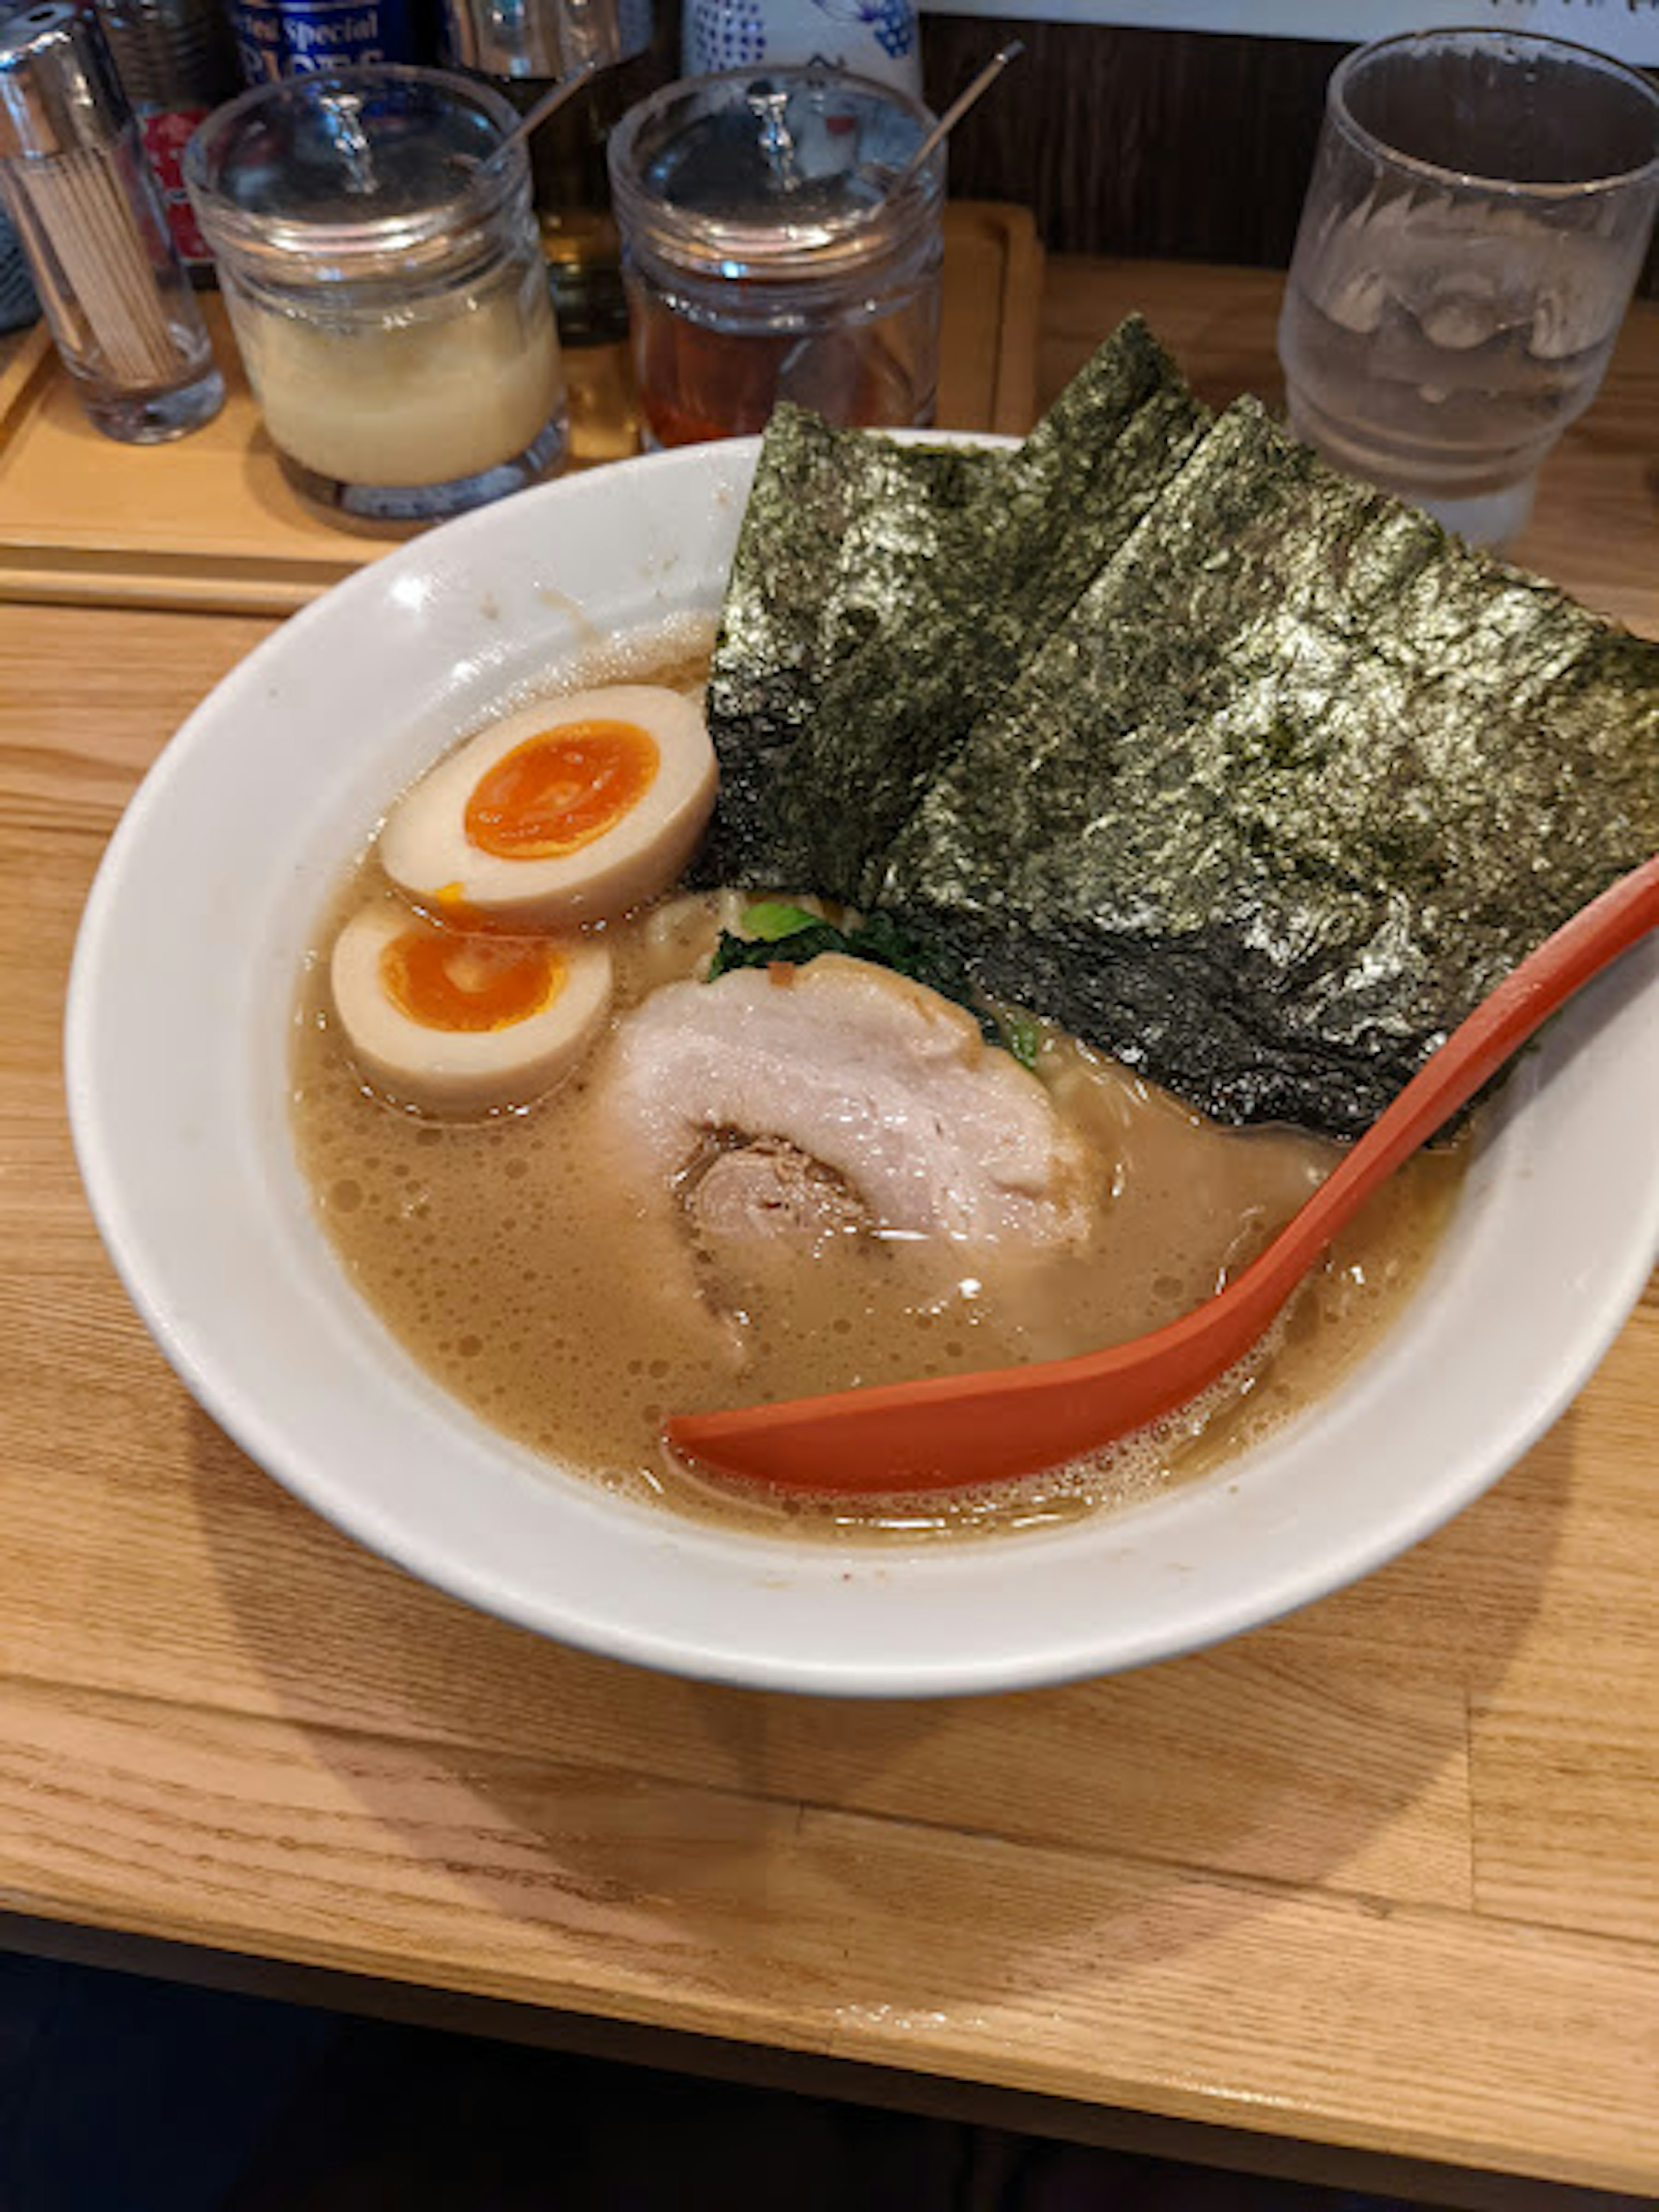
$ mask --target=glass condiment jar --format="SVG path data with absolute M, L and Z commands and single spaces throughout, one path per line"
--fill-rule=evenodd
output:
M 555 84 L 586 70 L 586 81 L 529 139 L 533 189 L 562 341 L 567 347 L 621 343 L 628 332 L 605 157 L 607 136 L 629 106 L 664 76 L 651 52 L 655 35 L 652 0 L 440 0 L 443 57 L 449 67 L 494 83 L 522 114 L 532 108 Z
M 97 16 L 72 0 L 33 0 L 33 4 L 0 16 L 0 203 L 10 214 L 55 344 L 89 420 L 106 435 L 128 443 L 152 443 L 177 437 L 211 420 L 223 403 L 223 383 Z
M 182 177 L 183 152 L 193 131 L 219 104 L 240 94 L 243 82 L 230 22 L 219 0 L 94 0 L 124 92 L 132 108 L 180 259 L 198 277 L 210 272 L 210 260 L 190 207 Z
M 356 516 L 391 521 L 451 514 L 524 487 L 563 458 L 567 428 L 563 374 L 523 146 L 501 149 L 517 117 L 492 88 L 436 70 L 380 65 L 309 74 L 262 84 L 215 112 L 191 142 L 185 173 L 266 428 L 289 473 L 311 497 Z
M 610 163 L 632 326 L 632 345 L 646 443 L 666 447 L 762 430 L 779 399 L 791 399 L 842 425 L 925 426 L 933 421 L 937 390 L 945 149 L 938 147 L 915 175 L 899 179 L 935 121 L 927 107 L 895 88 L 817 68 L 729 71 L 671 84 L 630 110 L 611 137 Z

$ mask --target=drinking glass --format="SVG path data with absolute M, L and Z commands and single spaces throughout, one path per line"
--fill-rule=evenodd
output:
M 1334 70 L 1278 331 L 1292 430 L 1343 469 L 1414 501 L 1474 542 L 1501 544 L 1525 526 L 1541 462 L 1597 392 L 1644 254 L 1659 191 L 1659 94 L 1642 76 L 1589 49 L 1533 34 L 1453 29 L 1390 37 L 1352 52 Z

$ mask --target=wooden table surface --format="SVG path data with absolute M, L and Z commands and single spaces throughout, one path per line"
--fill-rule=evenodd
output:
M 1651 1290 L 1579 1401 L 1499 1486 L 1433 1540 L 1359 1586 L 1221 1650 L 1121 1679 L 979 1702 L 848 1705 L 702 1687 L 572 1653 L 467 1611 L 353 1547 L 260 1474 L 194 1407 L 143 1334 L 101 1253 L 81 1197 L 59 1096 L 59 1015 L 77 913 L 103 844 L 135 782 L 182 715 L 270 626 L 242 617 L 0 605 L 0 837 L 8 886 L 0 1112 L 4 1383 L 0 1397 L 0 1896 L 15 1942 L 82 1933 L 157 1938 L 254 1962 L 300 1962 L 421 1989 L 519 2000 L 567 2021 L 628 2022 L 859 2063 L 889 2097 L 966 2083 L 1039 2094 L 1038 2123 L 1079 2133 L 1115 2112 L 1214 2124 L 1243 2158 L 1292 2142 L 1362 2152 L 1651 2196 L 1659 2189 L 1659 1304 Z M 1550 467 L 1524 556 L 1599 605 L 1659 635 L 1659 313 L 1632 321 L 1601 403 Z M 1146 306 L 1207 397 L 1273 389 L 1274 278 L 1253 273 L 1062 261 L 1051 266 L 1038 359 L 1046 397 L 1129 305 Z M 1445 2173 L 1441 2197 L 1516 2204 L 1516 2193 Z

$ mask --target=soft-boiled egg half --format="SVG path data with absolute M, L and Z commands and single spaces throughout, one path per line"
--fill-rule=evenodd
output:
M 619 685 L 581 691 L 510 714 L 442 761 L 395 805 L 380 831 L 380 856 L 392 881 L 428 908 L 543 924 L 569 924 L 617 915 L 672 884 L 690 857 L 713 807 L 717 778 L 714 751 L 700 707 L 678 691 L 651 685 Z
M 462 1115 L 532 1103 L 570 1073 L 594 1040 L 607 1016 L 612 993 L 612 960 L 605 945 L 583 938 L 519 937 L 439 926 L 388 899 L 362 908 L 342 929 L 332 952 L 331 979 L 336 1010 L 358 1066 L 373 1086 L 404 1104 L 438 1114 Z

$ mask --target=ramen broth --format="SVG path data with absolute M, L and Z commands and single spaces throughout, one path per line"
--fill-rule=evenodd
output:
M 1060 1114 L 1087 1139 L 1099 1164 L 1097 1224 L 1085 1247 L 1060 1254 L 861 1230 L 696 1249 L 672 1190 L 647 1188 L 613 1163 L 603 1042 L 574 1077 L 537 1107 L 463 1125 L 423 1120 L 378 1099 L 362 1085 L 328 1000 L 327 950 L 343 917 L 369 897 L 395 897 L 371 852 L 319 924 L 297 1009 L 293 1103 L 298 1151 L 326 1230 L 356 1286 L 418 1362 L 486 1421 L 559 1463 L 615 1488 L 746 1527 L 907 1534 L 1042 1525 L 1122 1502 L 1217 1466 L 1318 1399 L 1389 1324 L 1431 1254 L 1462 1174 L 1462 1147 L 1417 1157 L 1384 1187 L 1310 1276 L 1264 1346 L 1192 1407 L 1096 1459 L 980 1492 L 872 1500 L 787 1498 L 709 1480 L 674 1460 L 659 1436 L 666 1415 L 1079 1353 L 1137 1335 L 1188 1310 L 1237 1273 L 1300 1205 L 1340 1156 L 1333 1144 L 1292 1131 L 1222 1129 L 1065 1036 L 1045 1032 L 1039 1070 Z M 616 1021 L 658 985 L 695 975 L 744 901 L 675 895 L 604 931 L 617 963 Z M 580 678 L 698 686 L 702 664 L 663 660 L 660 648 Z

